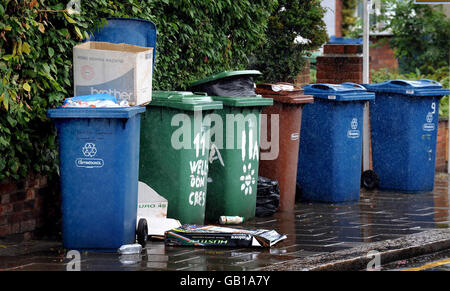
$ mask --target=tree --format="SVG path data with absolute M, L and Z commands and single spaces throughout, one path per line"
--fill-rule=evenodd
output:
M 432 5 L 414 4 L 412 0 L 384 0 L 387 9 L 394 12 L 383 16 L 387 21 L 386 29 L 390 29 L 394 33 L 390 43 L 394 48 L 395 54 L 399 61 L 399 65 L 401 73 L 406 73 L 413 72 L 417 69 L 426 74 L 431 73 L 437 68 L 449 65 L 449 49 L 448 44 L 450 33 L 450 20 L 442 11 L 442 5 L 436 6 Z
M 305 63 L 305 57 L 308 56 L 309 52 L 318 48 L 328 40 L 325 24 L 323 20 L 325 11 L 318 0 L 299 0 L 295 1 L 287 0 L 279 0 L 278 5 L 271 14 L 266 31 L 267 41 L 257 49 L 253 57 L 253 61 L 252 68 L 259 70 L 263 73 L 261 78 L 265 81 L 271 82 L 282 81 L 293 82 L 298 74 L 302 69 Z

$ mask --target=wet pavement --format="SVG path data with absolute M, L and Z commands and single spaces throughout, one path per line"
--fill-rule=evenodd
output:
M 269 249 L 255 248 L 210 248 L 165 246 L 162 241 L 150 241 L 141 255 L 124 255 L 100 253 L 81 253 L 80 270 L 168 270 L 235 271 L 258 270 L 268 266 L 276 266 L 302 258 L 321 255 L 376 242 L 399 238 L 433 229 L 448 229 L 450 225 L 450 215 L 448 181 L 448 175 L 437 173 L 434 192 L 426 194 L 405 194 L 362 190 L 360 203 L 341 205 L 298 203 L 294 211 L 287 213 L 276 213 L 273 217 L 255 219 L 246 223 L 244 227 L 272 229 L 287 235 L 287 239 Z M 58 241 L 32 241 L 19 243 L 0 240 L 0 270 L 66 270 L 73 260 L 66 258 L 66 252 Z

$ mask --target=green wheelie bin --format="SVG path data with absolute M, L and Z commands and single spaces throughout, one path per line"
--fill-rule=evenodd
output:
M 210 131 L 205 116 L 217 109 L 222 109 L 222 103 L 202 94 L 195 94 L 191 92 L 175 91 L 154 91 L 151 102 L 147 105 L 147 109 L 141 120 L 140 164 L 139 171 L 139 180 L 147 184 L 159 194 L 168 200 L 167 216 L 178 220 L 183 224 L 204 224 L 206 201 Z
M 212 135 L 211 153 L 206 204 L 206 221 L 216 222 L 222 216 L 241 216 L 246 220 L 255 217 L 259 161 L 260 115 L 264 107 L 273 105 L 273 99 L 258 97 L 211 97 L 215 100 L 223 103 L 224 109 L 216 112 L 223 121 L 223 131 L 216 130 Z M 217 135 L 223 134 L 220 143 Z
M 267 106 L 273 105 L 273 98 L 263 98 L 255 93 L 255 85 L 252 77 L 262 74 L 258 71 L 250 70 L 243 71 L 226 71 L 192 83 L 190 89 L 196 92 L 205 92 L 215 100 L 223 103 L 224 108 L 213 114 L 222 125 L 222 129 L 216 128 L 211 134 L 211 148 L 206 205 L 206 220 L 210 222 L 217 222 L 221 216 L 239 216 L 249 219 L 255 217 L 259 160 L 259 147 L 261 111 Z

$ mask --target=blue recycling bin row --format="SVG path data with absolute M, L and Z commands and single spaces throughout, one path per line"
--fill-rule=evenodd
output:
M 315 96 L 314 103 L 306 105 L 303 112 L 301 138 L 299 154 L 297 182 L 302 191 L 302 200 L 336 203 L 358 201 L 360 192 L 363 102 L 369 101 L 370 106 L 372 153 L 373 168 L 379 179 L 379 190 L 407 193 L 421 193 L 433 191 L 434 185 L 436 146 L 440 98 L 450 94 L 450 90 L 442 88 L 440 83 L 430 80 L 409 81 L 401 80 L 392 80 L 377 84 L 364 84 L 344 83 L 340 85 L 315 84 L 304 87 L 305 93 Z

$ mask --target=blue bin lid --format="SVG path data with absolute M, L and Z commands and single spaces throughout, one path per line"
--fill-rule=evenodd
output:
M 137 106 L 131 107 L 116 107 L 94 108 L 65 107 L 60 107 L 53 109 L 47 109 L 47 116 L 53 119 L 62 118 L 110 118 L 127 119 L 131 118 L 140 113 L 144 112 L 146 109 L 145 107 Z
M 349 38 L 341 37 L 331 36 L 329 42 L 326 44 L 340 44 L 355 45 L 359 45 L 363 43 L 363 39 L 361 38 Z
M 316 98 L 326 99 L 332 101 L 350 101 L 373 100 L 376 94 L 368 92 L 363 86 L 353 83 L 331 84 L 321 83 L 311 84 L 304 87 L 304 94 L 308 95 L 312 95 Z
M 415 81 L 404 80 L 400 79 L 396 79 L 376 84 L 362 84 L 368 91 L 377 92 L 402 94 L 412 96 L 441 96 L 450 95 L 450 89 L 443 89 L 441 84 L 436 81 L 427 79 L 423 79 Z
M 153 69 L 155 64 L 156 46 L 157 30 L 155 24 L 152 22 L 147 20 L 132 18 L 107 18 L 107 25 L 98 28 L 90 37 L 87 41 L 98 41 L 114 43 L 123 43 L 145 47 L 153 47 Z

